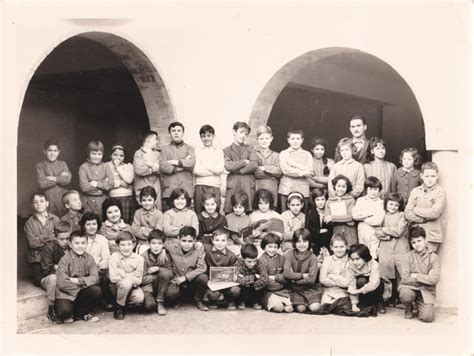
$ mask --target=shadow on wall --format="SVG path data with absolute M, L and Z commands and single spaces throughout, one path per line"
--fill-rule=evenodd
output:
M 414 94 L 403 78 L 389 65 L 375 56 L 356 50 L 345 48 L 327 48 L 306 53 L 283 66 L 268 82 L 257 99 L 250 118 L 250 123 L 254 134 L 258 126 L 267 124 L 273 128 L 275 138 L 272 147 L 276 152 L 287 147 L 286 136 L 289 121 L 296 128 L 302 128 L 305 134 L 305 146 L 308 150 L 312 137 L 322 137 L 327 139 L 329 147 L 328 157 L 332 157 L 338 140 L 343 137 L 350 137 L 349 120 L 352 115 L 361 114 L 366 117 L 368 124 L 367 137 L 378 136 L 383 137 L 387 144 L 387 154 L 386 159 L 397 164 L 400 151 L 407 147 L 417 147 L 427 158 L 425 146 L 425 133 L 422 115 Z
M 166 132 L 167 125 L 174 120 L 174 115 L 164 83 L 153 65 L 139 49 L 125 39 L 108 33 L 96 32 L 89 32 L 72 37 L 58 45 L 42 62 L 31 79 L 26 92 L 20 115 L 18 135 L 17 159 L 18 181 L 18 216 L 25 217 L 31 213 L 30 196 L 38 187 L 35 175 L 35 164 L 44 159 L 42 151 L 44 141 L 51 137 L 55 137 L 60 141 L 61 151 L 60 160 L 66 161 L 73 175 L 69 189 L 78 189 L 78 167 L 86 160 L 86 145 L 92 139 L 100 139 L 105 145 L 104 161 L 109 161 L 110 147 L 116 143 L 121 143 L 126 149 L 126 160 L 131 161 L 134 151 L 140 147 L 142 133 L 152 128 L 160 132 Z

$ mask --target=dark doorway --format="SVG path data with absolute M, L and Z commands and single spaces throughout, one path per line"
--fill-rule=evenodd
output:
M 86 38 L 74 37 L 63 42 L 51 52 L 37 69 L 28 86 L 20 115 L 18 147 L 18 214 L 24 218 L 30 214 L 29 198 L 32 192 L 37 189 L 35 174 L 35 164 L 43 159 L 42 148 L 44 141 L 51 137 L 57 138 L 61 145 L 60 159 L 66 161 L 72 173 L 71 189 L 78 189 L 78 167 L 86 160 L 85 151 L 87 143 L 93 139 L 100 139 L 105 145 L 104 161 L 108 161 L 109 151 L 113 144 L 119 142 L 127 149 L 126 160 L 131 161 L 134 152 L 140 145 L 140 134 L 149 128 L 149 122 L 143 99 L 133 77 L 117 56 L 104 46 Z

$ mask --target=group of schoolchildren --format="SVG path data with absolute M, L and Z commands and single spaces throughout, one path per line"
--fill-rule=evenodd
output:
M 49 305 L 48 318 L 59 323 L 81 319 L 98 321 L 94 312 L 99 303 L 119 320 L 136 307 L 162 315 L 167 315 L 167 307 L 179 307 L 180 303 L 191 299 L 201 312 L 224 306 L 229 310 L 264 309 L 273 312 L 303 312 L 352 316 L 373 316 L 386 312 L 385 305 L 404 304 L 406 318 L 417 316 L 422 321 L 433 322 L 436 287 L 440 274 L 440 263 L 436 252 L 443 240 L 440 218 L 446 204 L 445 192 L 438 183 L 438 169 L 435 163 L 427 162 L 418 169 L 422 159 L 415 148 L 404 149 L 400 156 L 401 168 L 385 160 L 386 146 L 383 138 L 365 138 L 366 124 L 364 117 L 357 115 L 350 119 L 351 137 L 338 141 L 334 160 L 327 157 L 326 142 L 319 138 L 313 140 L 310 153 L 302 148 L 304 137 L 302 130 L 289 130 L 287 137 L 289 147 L 278 154 L 271 150 L 272 130 L 266 125 L 257 129 L 257 149 L 246 143 L 250 130 L 246 122 L 236 122 L 233 127 L 234 143 L 222 150 L 213 145 L 215 130 L 206 124 L 199 131 L 203 145 L 195 150 L 183 141 L 184 127 L 179 121 L 169 125 L 170 144 L 157 149 L 158 133 L 151 131 L 145 134 L 141 148 L 135 152 L 132 163 L 124 163 L 125 149 L 120 145 L 112 146 L 110 163 L 103 163 L 104 147 L 100 141 L 91 141 L 87 148 L 87 160 L 79 168 L 79 191 L 66 189 L 72 176 L 66 163 L 59 160 L 60 146 L 56 140 L 50 138 L 44 145 L 45 160 L 37 164 L 36 169 L 40 191 L 32 196 L 33 213 L 24 226 L 29 245 L 28 258 L 35 284 L 46 289 Z M 227 289 L 211 290 L 208 286 L 210 268 L 236 266 L 237 284 Z M 221 196 L 221 176 L 226 173 L 225 195 Z

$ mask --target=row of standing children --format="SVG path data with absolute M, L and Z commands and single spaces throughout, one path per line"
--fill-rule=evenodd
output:
M 366 125 L 363 116 L 353 116 L 349 122 L 354 138 L 341 138 L 336 147 L 335 161 L 327 157 L 327 145 L 324 139 L 314 138 L 311 147 L 311 153 L 303 149 L 304 135 L 302 130 L 290 130 L 287 135 L 289 147 L 278 154 L 269 148 L 273 140 L 271 127 L 263 126 L 257 129 L 257 149 L 246 143 L 251 128 L 244 122 L 236 122 L 233 127 L 234 142 L 223 150 L 214 146 L 215 129 L 209 125 L 202 126 L 199 132 L 203 145 L 195 149 L 183 141 L 184 127 L 180 122 L 171 123 L 168 129 L 172 143 L 163 146 L 160 153 L 157 149 L 158 134 L 152 130 L 144 135 L 141 148 L 134 153 L 133 164 L 124 162 L 125 150 L 122 145 L 114 145 L 111 150 L 111 162 L 103 163 L 104 147 L 100 141 L 90 141 L 87 148 L 87 160 L 79 167 L 79 185 L 82 195 L 84 209 L 100 214 L 101 206 L 107 195 L 120 201 L 124 211 L 123 218 L 126 223 L 131 223 L 136 203 L 140 203 L 139 194 L 145 185 L 154 187 L 157 194 L 156 205 L 160 210 L 165 211 L 171 208 L 170 195 L 175 188 L 183 188 L 194 201 L 196 213 L 202 212 L 202 194 L 211 193 L 221 198 L 221 176 L 224 170 L 228 171 L 225 197 L 224 212 L 231 213 L 231 195 L 245 191 L 252 202 L 255 190 L 264 188 L 272 192 L 282 212 L 287 209 L 286 199 L 290 192 L 300 192 L 308 203 L 311 188 L 321 188 L 328 191 L 330 198 L 336 194 L 329 182 L 340 173 L 352 181 L 353 189 L 351 193 L 355 198 L 361 195 L 365 177 L 375 176 L 382 182 L 381 199 L 391 191 L 401 194 L 406 204 L 410 191 L 421 183 L 419 167 L 420 157 L 416 149 L 409 148 L 402 151 L 399 170 L 393 163 L 385 161 L 386 147 L 384 140 L 374 136 L 370 141 L 365 138 Z M 60 217 L 65 214 L 63 196 L 72 177 L 65 161 L 58 160 L 60 150 L 58 140 L 50 139 L 45 142 L 43 151 L 47 159 L 37 164 L 36 170 L 39 187 L 47 194 L 51 213 Z M 305 213 L 310 207 L 306 204 Z

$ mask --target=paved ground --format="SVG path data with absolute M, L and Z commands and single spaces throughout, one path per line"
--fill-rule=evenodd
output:
M 56 325 L 43 318 L 36 318 L 20 325 L 17 333 L 40 334 L 93 334 L 97 335 L 106 334 L 132 334 L 139 335 L 150 334 L 173 335 L 180 334 L 197 335 L 201 334 L 248 335 L 262 334 L 271 335 L 279 334 L 300 335 L 334 334 L 345 335 L 365 335 L 369 330 L 372 335 L 382 335 L 397 334 L 409 336 L 418 335 L 455 335 L 457 328 L 457 316 L 446 313 L 439 313 L 434 323 L 426 324 L 414 319 L 406 321 L 403 317 L 403 310 L 394 308 L 388 308 L 388 313 L 377 317 L 363 318 L 344 317 L 329 315 L 323 316 L 300 314 L 281 315 L 264 311 L 256 311 L 249 309 L 242 311 L 229 311 L 222 309 L 201 312 L 190 305 L 186 305 L 177 310 L 170 308 L 167 316 L 160 317 L 155 314 L 148 315 L 136 313 L 127 315 L 126 319 L 122 321 L 114 321 L 112 313 L 101 312 L 97 314 L 101 319 L 98 323 L 79 321 L 69 324 Z

